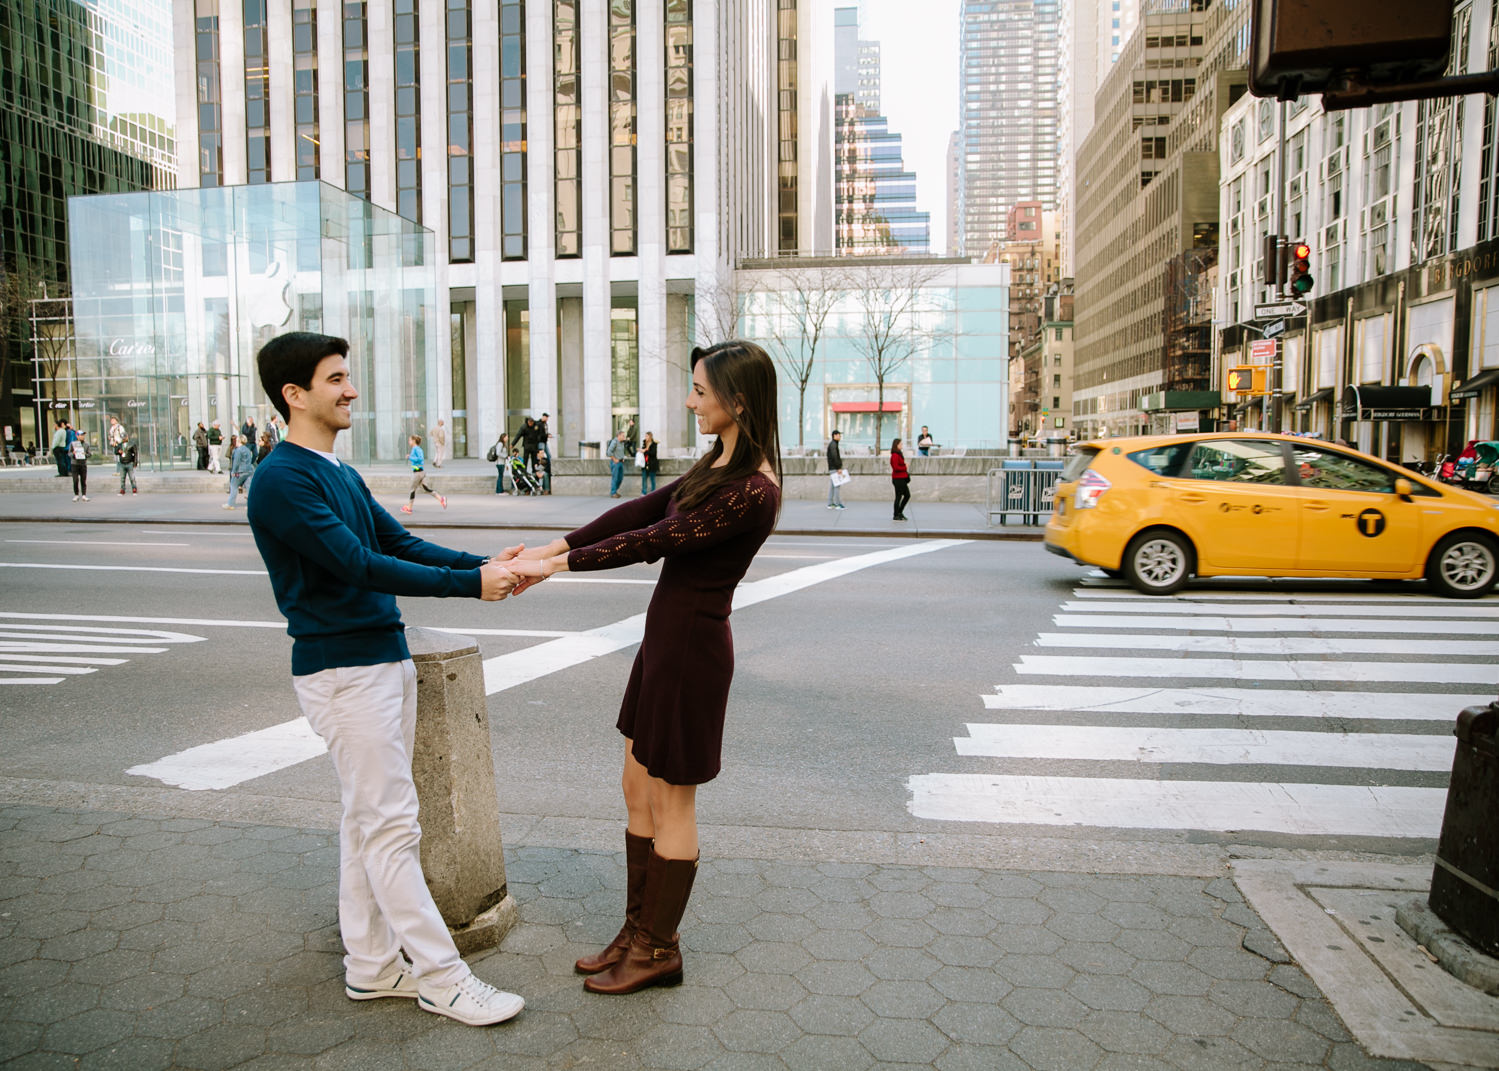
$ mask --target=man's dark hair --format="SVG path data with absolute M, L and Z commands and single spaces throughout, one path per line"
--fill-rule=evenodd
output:
M 272 338 L 258 351 L 257 362 L 261 384 L 276 411 L 285 419 L 289 421 L 289 408 L 281 389 L 289 383 L 306 390 L 310 389 L 317 365 L 326 357 L 334 355 L 347 357 L 349 347 L 346 339 L 310 332 L 290 332 Z

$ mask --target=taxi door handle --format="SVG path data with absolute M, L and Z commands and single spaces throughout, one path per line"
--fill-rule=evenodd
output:
M 1329 505 L 1323 501 L 1312 500 L 1304 503 L 1305 508 L 1310 511 L 1325 512 L 1330 509 Z
M 1201 494 L 1193 492 L 1182 492 L 1179 497 L 1182 502 L 1190 504 L 1200 504 L 1206 501 L 1206 497 Z

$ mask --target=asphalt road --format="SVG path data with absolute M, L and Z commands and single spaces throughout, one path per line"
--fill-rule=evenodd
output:
M 1499 598 L 1464 604 L 1431 599 L 1415 584 L 1212 582 L 1171 600 L 1140 600 L 1031 544 L 802 537 L 770 539 L 741 587 L 761 600 L 735 609 L 736 669 L 721 776 L 698 795 L 704 825 L 775 830 L 1107 839 L 1125 842 L 1255 844 L 1422 853 L 1435 847 L 1428 811 L 1446 785 L 1451 719 L 1464 703 L 1493 693 L 1495 660 L 1482 645 L 1499 637 Z M 199 746 L 295 720 L 287 638 L 251 538 L 244 527 L 0 524 L 0 691 L 0 776 L 98 785 L 159 786 L 133 769 Z M 509 814 L 610 821 L 623 818 L 618 786 L 622 741 L 612 726 L 635 648 L 630 645 L 489 695 L 501 809 Z M 589 577 L 565 577 L 498 605 L 468 600 L 402 600 L 406 623 L 475 635 L 483 657 L 524 676 L 541 645 L 643 613 L 657 568 L 640 566 Z M 1080 788 L 1108 792 L 1187 784 L 1232 808 L 1236 791 L 1269 793 L 1276 819 L 1219 829 L 1190 795 L 1112 813 L 1066 812 Z M 319 756 L 211 792 L 332 803 L 337 795 L 330 763 Z M 487 554 L 500 548 L 466 531 L 424 530 L 423 537 Z M 1254 687 L 1275 693 L 1264 711 L 1222 707 L 1223 697 Z M 1429 651 L 1391 648 L 1430 626 Z M 1100 606 L 1145 616 L 1087 617 Z M 1166 692 L 1190 698 L 1139 709 Z M 1449 654 L 1443 639 L 1480 645 Z M 1203 748 L 1202 728 L 1225 734 Z M 1308 785 L 1339 798 L 1298 795 Z M 1359 708 L 1338 708 L 1338 692 Z

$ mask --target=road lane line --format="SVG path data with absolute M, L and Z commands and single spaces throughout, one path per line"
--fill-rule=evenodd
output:
M 152 762 L 126 769 L 127 774 L 152 778 L 180 788 L 192 790 L 223 789 L 324 754 L 328 747 L 302 716 L 274 726 L 187 749 Z
M 1388 662 L 1247 661 L 1226 659 L 1125 658 L 1070 656 L 1021 655 L 1015 670 L 1020 673 L 1058 676 L 1244 679 L 1333 682 L 1413 682 L 1493 685 L 1497 668 L 1487 664 Z
M 205 619 L 199 618 L 149 617 L 77 614 L 72 612 L 60 613 L 0 612 L 0 622 L 11 620 L 36 620 L 51 621 L 58 620 L 112 623 L 167 624 L 180 625 L 278 629 L 284 631 L 287 626 L 286 620 L 259 621 L 224 618 Z M 65 626 L 48 626 L 60 629 Z
M 107 629 L 92 627 L 61 625 L 31 626 L 13 625 L 0 620 L 0 635 L 17 638 L 77 640 L 94 636 L 102 636 L 112 643 L 138 639 L 142 642 L 202 642 L 204 637 L 172 631 L 145 629 Z M 45 626 L 46 632 L 36 631 Z
M 1253 764 L 1437 771 L 1451 771 L 1456 743 L 1449 732 L 1436 735 L 1213 729 L 1113 728 L 1090 726 L 969 723 L 969 736 L 953 738 L 959 756 L 1031 759 L 1107 761 L 1159 764 Z
M 1426 720 L 1453 723 L 1460 709 L 1489 703 L 1493 694 L 1395 693 L 1235 688 L 1163 688 L 1151 686 L 1120 686 L 1116 687 L 1018 684 L 997 686 L 996 694 L 982 696 L 987 710 L 1064 711 L 1099 713 L 1202 715 L 1210 716 L 1303 717 L 1329 719 Z
M 196 574 L 234 576 L 267 576 L 266 570 L 242 570 L 174 567 L 101 565 L 87 564 L 31 563 L 0 562 L 0 568 L 94 571 L 120 571 L 146 573 L 156 572 L 163 573 Z
M 6 539 L 6 543 L 31 544 L 42 544 L 50 546 L 115 546 L 138 547 L 188 547 L 194 545 L 189 543 L 163 542 L 149 542 L 58 540 Z
M 1179 602 L 1161 598 L 1137 602 L 1112 602 L 1107 604 L 1083 602 L 1065 602 L 1058 608 L 1062 612 L 1086 613 L 1105 609 L 1110 613 L 1138 613 L 1188 615 L 1205 614 L 1275 616 L 1371 617 L 1388 614 L 1392 611 L 1408 611 L 1401 616 L 1408 628 L 1410 620 L 1426 617 L 1499 618 L 1499 604 L 1487 601 L 1469 602 L 1451 600 L 1440 603 L 1411 602 L 1393 605 L 1372 603 L 1337 605 L 1323 604 L 1302 606 L 1284 601 L 1272 603 Z
M 1435 839 L 1440 831 L 1447 789 L 1375 786 L 999 776 L 976 774 L 929 774 L 912 776 L 905 785 L 912 796 L 907 807 L 912 815 L 929 820 L 1112 828 L 1205 830 L 1222 833 L 1250 831 L 1304 835 L 1333 835 Z
M 0 661 L 0 673 L 21 672 L 45 672 L 69 675 L 84 675 L 98 672 L 96 668 L 84 666 L 66 666 L 51 664 L 16 664 Z
M 1225 600 L 1270 601 L 1293 604 L 1304 601 L 1311 603 L 1326 601 L 1335 602 L 1379 602 L 1405 604 L 1428 603 L 1435 605 L 1448 605 L 1452 601 L 1444 597 L 1427 594 L 1416 594 L 1319 591 L 1212 591 L 1202 590 L 1182 592 L 1169 596 L 1146 595 L 1122 584 L 1115 590 L 1101 590 L 1094 588 L 1081 588 L 1073 590 L 1074 597 L 1087 599 L 1110 600 L 1158 601 L 1167 600 L 1176 603 L 1208 602 Z M 1491 596 L 1479 601 L 1487 602 L 1498 601 Z
M 48 685 L 57 684 L 63 681 L 62 677 L 7 678 L 6 678 L 0 676 L 0 685 Z
M 1088 613 L 1053 615 L 1053 622 L 1057 627 L 1080 628 L 1122 628 L 1136 630 L 1174 630 L 1293 633 L 1318 632 L 1360 633 L 1402 633 L 1412 628 L 1410 619 L 1356 619 L 1301 617 L 1251 617 L 1242 619 L 1218 616 L 1141 616 Z M 1499 622 L 1460 621 L 1421 621 L 1418 626 L 1421 634 L 1499 636 Z
M 111 644 L 51 643 L 26 643 L 11 641 L 0 641 L 0 655 L 25 652 L 29 653 L 90 654 L 94 653 L 103 654 L 128 653 L 132 654 L 161 653 L 169 649 L 165 647 L 120 646 Z
M 61 657 L 54 654 L 27 654 L 5 651 L 0 656 L 11 663 L 24 662 L 34 663 L 39 662 L 66 664 L 111 666 L 124 664 L 130 660 L 119 658 L 76 657 Z
M 1036 646 L 1112 650 L 1157 650 L 1262 655 L 1306 656 L 1369 653 L 1376 654 L 1499 656 L 1499 641 L 1445 639 L 1427 640 L 1395 638 L 1259 637 L 1225 636 L 1181 636 L 1142 634 L 1040 633 L 1034 642 Z

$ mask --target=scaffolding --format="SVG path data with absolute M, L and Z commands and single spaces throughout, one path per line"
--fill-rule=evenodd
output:
M 1163 390 L 1168 391 L 1206 391 L 1212 389 L 1212 339 L 1213 297 L 1219 248 L 1210 246 L 1184 252 L 1168 261 L 1165 269 L 1163 333 Z

